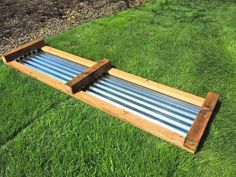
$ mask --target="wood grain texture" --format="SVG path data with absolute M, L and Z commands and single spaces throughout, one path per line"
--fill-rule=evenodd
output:
M 53 55 L 55 55 L 70 61 L 83 65 L 89 67 L 91 67 L 96 64 L 96 62 L 86 59 L 82 57 L 77 56 L 63 51 L 59 50 L 49 46 L 45 46 L 41 48 L 42 50 L 43 51 Z
M 37 38 L 39 39 L 36 39 L 23 45 L 11 50 L 6 52 L 3 55 L 2 53 L 2 58 L 5 64 L 6 63 L 10 62 L 12 61 L 23 55 L 27 54 L 27 53 L 38 49 L 44 46 L 45 44 L 42 38 Z
M 99 77 L 104 74 L 108 72 L 109 68 L 110 70 L 112 66 L 110 61 L 106 59 L 103 59 L 91 67 L 86 70 L 86 71 L 79 75 L 75 77 L 71 80 L 66 83 L 66 88 L 69 92 L 74 94 L 75 93 L 82 90 L 83 88 L 87 88 L 90 85 Z
M 143 78 L 122 71 L 113 68 L 108 71 L 109 74 L 118 78 L 120 78 L 136 84 L 152 90 L 169 96 L 189 103 L 197 106 L 200 107 L 202 106 L 205 100 L 204 98 L 191 94 L 172 88 Z M 85 66 L 89 67 L 94 66 L 95 62 L 88 60 L 84 58 L 73 55 L 56 49 L 48 46 L 44 46 L 43 48 L 42 46 L 42 50 L 46 52 L 66 59 Z
M 196 152 L 198 146 L 206 128 L 209 121 L 216 105 L 218 101 L 219 97 L 219 95 L 215 93 L 211 92 L 209 92 L 203 105 L 202 108 L 197 117 L 194 121 L 192 126 L 187 135 L 184 142 L 184 146 L 189 149 L 190 149 L 195 152 Z
M 65 87 L 65 84 L 59 81 L 54 79 L 51 77 L 41 73 L 42 72 L 39 72 L 22 64 L 16 61 L 13 61 L 6 64 L 11 67 L 16 69 L 22 73 L 23 73 L 32 77 L 33 78 L 38 80 L 42 82 L 47 84 L 48 85 L 58 89 L 61 91 L 64 91 L 58 88 L 62 88 Z

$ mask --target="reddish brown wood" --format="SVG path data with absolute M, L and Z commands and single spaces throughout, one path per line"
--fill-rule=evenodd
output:
M 42 38 L 37 38 L 39 39 L 36 39 L 23 45 L 11 50 L 6 52 L 3 54 L 2 55 L 3 61 L 6 63 L 13 61 L 15 59 L 16 59 L 21 56 L 26 54 L 31 51 L 33 51 L 40 48 L 44 46 L 45 44 Z
M 184 142 L 184 147 L 185 147 L 192 150 L 194 152 L 196 151 L 204 132 L 210 119 L 214 109 L 216 105 L 219 98 L 219 95 L 215 93 L 211 92 L 209 92 L 202 106 L 202 110 L 199 113 L 187 135 Z
M 109 69 L 111 69 L 112 66 L 110 61 L 106 59 L 104 59 L 102 60 L 86 70 L 86 71 L 79 75 L 74 78 L 66 83 L 66 88 L 69 92 L 74 94 L 75 93 L 82 90 L 82 89 L 87 87 L 93 83 L 97 78 L 105 73 L 107 73 Z

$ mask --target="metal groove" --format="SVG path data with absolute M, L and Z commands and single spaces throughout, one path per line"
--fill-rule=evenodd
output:
M 29 64 L 27 65 L 31 65 L 35 67 L 39 68 L 43 70 L 45 70 L 50 73 L 54 75 L 56 76 L 54 77 L 58 77 L 58 76 L 63 79 L 65 80 L 69 80 L 71 78 L 66 76 L 67 75 L 62 75 L 64 74 L 57 71 L 49 69 L 51 68 L 45 67 L 39 64 L 34 62 L 31 60 L 27 60 L 27 58 L 22 62 Z
M 75 77 L 77 75 L 70 72 L 66 71 L 68 70 L 58 68 L 57 66 L 52 65 L 45 62 L 43 62 L 37 58 L 33 56 L 29 56 L 31 57 L 27 57 L 27 61 L 29 62 L 38 64 L 44 67 L 59 73 L 70 79 L 71 78 Z
M 101 78 L 92 85 L 86 90 L 87 93 L 122 108 L 143 118 L 157 124 L 167 128 L 183 136 L 186 136 L 190 128 L 200 109 L 199 107 L 190 104 L 173 98 L 168 96 L 137 85 L 119 78 L 112 76 L 108 75 Z M 64 83 L 68 82 L 69 80 L 85 71 L 88 67 L 75 63 L 53 55 L 43 52 L 39 52 L 23 58 L 16 60 L 27 66 L 56 79 Z
M 178 110 L 176 111 L 167 107 L 166 108 L 163 106 L 151 101 L 141 97 L 138 96 L 140 95 L 134 94 L 131 92 L 127 91 L 123 89 L 123 90 L 117 87 L 113 87 L 112 85 L 109 85 L 100 81 L 99 81 L 93 85 L 96 85 L 94 86 L 99 85 L 97 86 L 101 85 L 105 87 L 103 88 L 108 88 L 117 93 L 117 94 L 124 95 L 126 98 L 133 99 L 141 104 L 148 106 L 153 109 L 156 110 L 157 110 L 168 115 L 173 116 L 180 119 L 184 119 L 182 120 L 187 123 L 192 124 L 194 119 L 190 116 L 186 115 L 184 115 L 178 112 Z
M 146 113 L 141 111 L 136 108 L 130 106 L 124 103 L 114 99 L 110 98 L 106 95 L 104 94 L 103 96 L 102 94 L 97 92 L 93 90 L 88 89 L 88 90 L 90 93 L 90 94 L 103 100 L 107 102 L 115 105 L 126 110 L 139 116 L 142 117 L 147 120 L 162 126 L 171 130 L 178 133 L 183 136 L 186 136 L 187 132 L 187 131 L 181 128 L 174 125 L 170 124 L 166 122 L 159 121 L 157 122 L 156 118 L 151 115 L 147 114 Z
M 42 52 L 38 54 L 41 56 L 45 56 L 44 57 L 53 61 L 53 62 L 62 63 L 60 64 L 65 64 L 70 67 L 77 69 L 80 69 L 82 71 L 86 70 L 88 67 L 75 63 L 72 62 L 65 59 L 62 59 L 62 58 L 46 53 Z
M 166 108 L 168 106 L 173 107 L 170 109 L 177 109 L 183 113 L 184 114 L 189 114 L 190 118 L 192 116 L 194 119 L 194 116 L 197 111 L 192 110 L 183 106 L 179 105 L 175 103 L 170 100 L 169 101 L 154 95 L 151 95 L 147 93 L 144 92 L 146 91 L 142 91 L 125 85 L 119 84 L 116 82 L 111 81 L 111 79 L 109 78 L 103 78 L 100 80 L 108 82 L 111 85 L 115 85 L 117 87 L 121 89 L 125 89 L 132 92 L 138 96 L 141 96 L 151 100 L 153 100 L 153 102 L 163 104 L 164 104 Z
M 196 106 L 184 102 L 170 97 L 153 91 L 149 89 L 142 87 L 127 81 L 111 76 L 108 75 L 107 78 L 108 78 L 107 81 L 112 82 L 118 84 L 118 83 L 122 85 L 124 87 L 128 88 L 132 88 L 134 90 L 140 92 L 138 93 L 143 93 L 150 96 L 150 97 L 154 97 L 160 99 L 165 102 L 168 101 L 174 104 L 178 105 L 178 107 L 182 107 L 191 112 L 199 111 L 200 109 Z
M 40 56 L 35 56 L 36 59 L 46 63 L 49 65 L 51 65 L 60 69 L 69 72 L 67 73 L 72 73 L 73 75 L 77 75 L 81 72 L 78 72 L 78 70 L 68 67 L 66 67 L 61 64 L 48 60 Z
M 49 76 L 53 77 L 53 78 L 58 80 L 64 83 L 68 82 L 67 81 L 66 79 L 54 73 L 42 68 L 29 63 L 26 61 L 18 61 L 22 64 L 24 64 L 24 65 L 34 69 Z
M 182 129 L 187 130 L 189 129 L 191 124 L 187 124 L 182 121 L 176 119 L 170 116 L 162 114 L 159 112 L 155 111 L 150 108 L 144 106 L 140 104 L 129 99 L 125 98 L 122 96 L 115 93 L 112 93 L 111 90 L 109 91 L 106 89 L 101 88 L 101 87 L 92 86 L 91 85 L 90 90 L 98 91 L 96 92 L 101 92 L 101 91 L 107 95 L 108 97 L 112 98 L 121 102 L 123 102 L 130 106 L 138 109 L 147 114 L 151 115 L 156 118 L 156 119 L 160 121 L 164 121 L 182 128 Z

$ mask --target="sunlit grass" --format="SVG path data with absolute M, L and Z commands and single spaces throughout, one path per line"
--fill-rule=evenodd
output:
M 114 66 L 120 69 L 200 96 L 205 97 L 208 91 L 213 91 L 220 94 L 221 105 L 210 126 L 200 146 L 200 151 L 195 155 L 190 154 L 178 148 L 132 126 L 65 95 L 5 66 L 0 65 L 0 140 L 1 144 L 0 155 L 0 175 L 17 176 L 163 176 L 236 176 L 235 170 L 236 162 L 236 110 L 236 25 L 236 4 L 232 1 L 189 1 L 160 1 L 151 3 L 136 9 L 131 9 L 110 17 L 102 18 L 60 34 L 47 40 L 50 45 L 59 49 L 96 61 L 105 58 L 110 59 Z

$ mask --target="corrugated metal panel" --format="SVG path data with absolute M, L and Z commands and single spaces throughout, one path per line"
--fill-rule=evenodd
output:
M 103 77 L 97 81 L 86 90 L 86 92 L 92 95 L 108 102 L 124 109 L 137 115 L 154 123 L 158 124 L 175 132 L 183 136 L 186 136 L 190 128 L 200 109 L 199 107 L 190 104 L 173 98 L 156 92 L 151 90 L 121 79 L 108 75 Z M 31 55 L 19 58 L 17 61 L 27 66 L 45 74 L 51 77 L 64 83 L 68 82 L 70 80 L 75 76 L 80 74 L 88 68 L 81 65 L 64 59 L 44 52 L 36 53 Z

